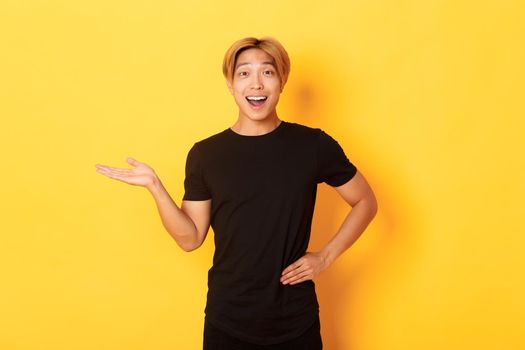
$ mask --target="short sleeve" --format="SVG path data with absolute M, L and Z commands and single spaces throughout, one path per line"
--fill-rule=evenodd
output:
M 198 145 L 194 144 L 188 153 L 186 161 L 184 185 L 185 192 L 182 200 L 206 200 L 211 198 L 210 192 L 204 181 L 202 170 L 202 159 L 199 150 Z
M 353 178 L 357 172 L 356 166 L 349 160 L 344 151 L 337 141 L 321 129 L 319 136 L 317 148 L 317 183 L 320 183 L 324 182 L 333 187 L 336 187 L 344 184 Z

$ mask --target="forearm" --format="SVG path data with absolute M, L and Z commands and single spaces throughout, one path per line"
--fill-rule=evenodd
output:
M 320 253 L 324 258 L 327 266 L 331 264 L 359 238 L 374 217 L 377 211 L 377 204 L 373 198 L 361 200 L 357 203 L 352 208 L 339 229 L 329 242 L 324 246 Z
M 197 239 L 197 229 L 192 219 L 181 210 L 172 199 L 160 180 L 158 178 L 149 186 L 147 188 L 153 196 L 159 213 L 164 227 L 182 249 L 186 250 L 189 247 L 194 245 Z

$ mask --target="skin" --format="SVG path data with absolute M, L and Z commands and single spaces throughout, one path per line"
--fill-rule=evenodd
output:
M 231 129 L 239 134 L 251 136 L 260 135 L 270 132 L 282 122 L 278 117 L 276 107 L 284 87 L 270 56 L 260 49 L 253 48 L 243 51 L 238 57 L 232 81 L 226 81 L 227 86 L 239 108 L 238 119 Z M 127 161 L 134 168 L 126 169 L 96 164 L 97 171 L 107 177 L 133 185 L 142 186 L 149 190 L 155 201 L 164 227 L 182 249 L 188 252 L 196 249 L 201 246 L 205 239 L 210 226 L 211 200 L 193 201 L 182 200 L 180 209 L 167 192 L 160 179 L 151 167 L 128 156 Z M 281 283 L 291 285 L 314 279 L 327 268 L 346 250 L 357 240 L 377 213 L 377 203 L 374 193 L 362 174 L 358 171 L 352 179 L 343 185 L 334 188 L 351 208 L 341 226 L 331 239 L 319 252 L 308 252 L 302 257 L 285 268 L 281 275 Z M 245 97 L 256 95 L 268 96 L 263 108 L 256 110 L 251 107 Z
M 239 113 L 237 122 L 233 125 L 231 129 L 240 134 L 251 136 L 264 134 L 271 131 L 280 124 L 280 120 L 277 115 L 276 108 L 282 89 L 281 81 L 278 75 L 271 56 L 259 49 L 248 49 L 239 54 L 236 64 L 236 68 L 233 73 L 233 81 L 226 81 L 227 86 L 235 101 L 239 108 Z M 245 98 L 253 95 L 263 95 L 268 97 L 262 109 L 254 110 Z

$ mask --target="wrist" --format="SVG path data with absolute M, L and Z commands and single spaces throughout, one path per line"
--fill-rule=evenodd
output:
M 322 257 L 325 267 L 327 267 L 331 265 L 335 259 L 331 253 L 330 250 L 325 248 L 319 252 L 321 257 Z
M 157 176 L 153 176 L 152 180 L 151 181 L 147 186 L 146 184 L 146 188 L 153 194 L 157 193 L 162 190 L 163 186 L 161 181 L 160 180 Z

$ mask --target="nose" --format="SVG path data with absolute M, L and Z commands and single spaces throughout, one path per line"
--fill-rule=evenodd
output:
M 263 87 L 260 77 L 257 75 L 253 75 L 254 77 L 251 84 L 253 89 L 262 89 Z

